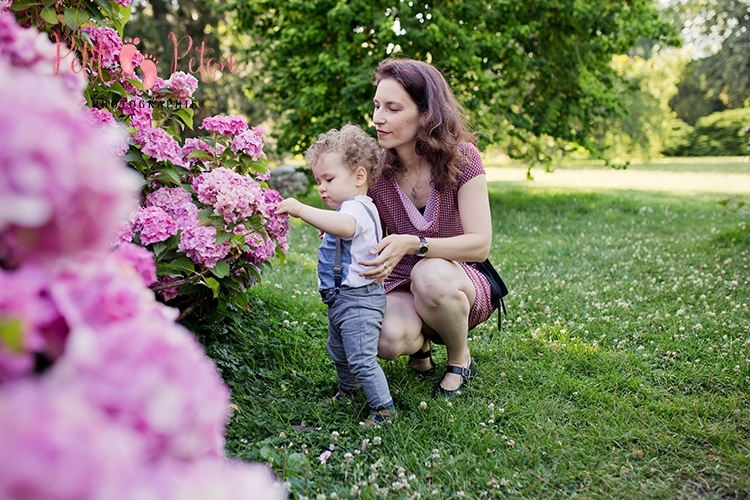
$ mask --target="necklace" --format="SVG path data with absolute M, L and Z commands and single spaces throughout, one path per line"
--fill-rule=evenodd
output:
M 412 185 L 410 181 L 409 180 L 408 175 L 405 171 L 404 176 L 404 177 L 407 182 L 411 187 L 411 191 L 410 193 L 412 197 L 416 200 L 416 199 L 418 195 L 416 190 L 419 186 L 419 184 L 421 180 L 422 174 L 424 169 L 421 169 L 418 176 L 416 184 Z

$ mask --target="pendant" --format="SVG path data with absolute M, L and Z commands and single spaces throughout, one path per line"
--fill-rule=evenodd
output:
M 417 193 L 414 186 L 413 188 L 412 186 L 411 192 L 411 196 L 416 199 L 417 197 Z

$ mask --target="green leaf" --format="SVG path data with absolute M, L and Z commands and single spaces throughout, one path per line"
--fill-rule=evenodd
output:
M 23 331 L 20 319 L 0 319 L 0 345 L 4 346 L 13 353 L 20 353 L 23 349 Z
M 72 30 L 76 30 L 84 23 L 89 19 L 88 13 L 83 11 L 69 8 L 65 8 L 64 12 L 65 24 Z
M 58 24 L 59 21 L 55 9 L 51 8 L 45 8 L 41 10 L 40 16 L 43 20 L 49 24 L 54 25 Z
M 197 158 L 202 159 L 206 159 L 210 160 L 214 158 L 206 152 L 202 150 L 198 149 L 196 149 L 187 155 L 187 158 L 190 159 Z
M 206 279 L 201 282 L 203 284 L 212 290 L 213 294 L 213 298 L 217 298 L 219 296 L 219 292 L 220 284 L 216 279 L 212 278 L 208 277 L 210 278 L 204 278 Z
M 181 181 L 180 173 L 174 168 L 167 167 L 158 170 L 159 175 L 157 179 L 161 182 L 173 184 L 180 185 Z
M 175 113 L 189 129 L 193 130 L 193 124 L 194 112 L 192 108 L 180 108 L 175 111 Z
M 180 257 L 169 263 L 172 268 L 190 273 L 195 273 L 195 268 L 194 264 L 189 258 L 185 257 Z
M 224 242 L 229 241 L 234 233 L 232 233 L 225 231 L 217 231 L 216 244 L 219 245 Z
M 229 266 L 222 260 L 217 262 L 215 267 L 211 269 L 212 274 L 213 274 L 218 278 L 224 278 L 229 274 L 230 270 Z
M 11 8 L 13 12 L 17 12 L 31 9 L 41 4 L 38 0 L 13 0 Z

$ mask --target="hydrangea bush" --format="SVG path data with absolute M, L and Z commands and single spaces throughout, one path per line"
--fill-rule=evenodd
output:
M 288 217 L 273 214 L 282 197 L 266 184 L 270 177 L 263 145 L 263 129 L 249 126 L 244 118 L 237 116 L 212 116 L 204 119 L 197 128 L 206 135 L 182 140 L 181 135 L 186 129 L 193 129 L 193 95 L 199 84 L 194 76 L 178 71 L 165 80 L 156 76 L 156 68 L 149 56 L 139 53 L 134 42 L 120 38 L 129 13 L 129 0 L 115 2 L 79 0 L 60 2 L 27 0 L 12 4 L 20 23 L 38 26 L 43 32 L 34 36 L 37 42 L 12 43 L 16 56 L 34 60 L 39 72 L 49 76 L 52 69 L 75 90 L 85 87 L 84 96 L 89 122 L 106 131 L 125 130 L 131 135 L 127 145 L 115 150 L 143 179 L 140 206 L 131 213 L 117 231 L 117 242 L 131 242 L 145 247 L 155 255 L 158 280 L 151 286 L 160 299 L 180 309 L 183 318 L 207 299 L 212 299 L 211 308 L 220 311 L 245 308 L 247 303 L 246 289 L 259 280 L 263 265 L 274 256 L 283 258 L 287 249 Z M 8 30 L 10 38 L 30 38 L 33 30 Z M 54 44 L 44 41 L 45 33 Z
M 273 205 L 275 199 L 245 167 L 256 168 L 257 136 L 238 138 L 244 131 L 227 138 L 237 142 L 237 169 L 218 165 L 222 141 L 209 137 L 204 159 L 154 142 L 149 127 L 124 127 L 119 109 L 90 106 L 98 84 L 86 83 L 83 72 L 61 65 L 57 76 L 52 71 L 59 50 L 46 34 L 17 24 L 7 2 L 0 4 L 0 449 L 6 459 L 0 461 L 0 498 L 66 500 L 185 500 L 278 500 L 287 496 L 266 466 L 229 459 L 224 453 L 224 432 L 230 409 L 230 392 L 195 336 L 176 321 L 180 310 L 158 301 L 151 287 L 165 276 L 164 266 L 183 257 L 201 259 L 192 269 L 196 276 L 224 262 L 230 275 L 249 280 L 238 260 L 261 246 L 283 221 L 267 221 L 262 214 L 248 212 Z M 34 10 L 62 8 L 63 2 L 15 2 L 22 20 L 30 19 Z M 79 14 L 66 12 L 57 17 L 39 14 L 49 28 Z M 144 150 L 146 143 L 161 154 L 173 154 L 170 160 L 159 160 Z M 90 4 L 111 12 L 121 6 L 99 0 Z M 142 145 L 135 141 L 136 130 L 146 130 Z M 173 222 L 154 226 L 154 220 L 165 215 Z M 262 187 L 248 190 L 246 177 Z M 118 82 L 138 89 L 138 80 Z M 179 237 L 190 229 L 193 235 L 184 241 Z M 179 294 L 183 285 L 172 284 Z

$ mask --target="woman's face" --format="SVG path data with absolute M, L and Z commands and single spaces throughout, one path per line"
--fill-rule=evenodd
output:
M 373 101 L 374 105 L 373 120 L 381 147 L 405 150 L 409 148 L 413 151 L 416 140 L 420 119 L 419 112 L 416 104 L 411 98 L 400 83 L 392 79 L 384 79 L 378 84 Z

